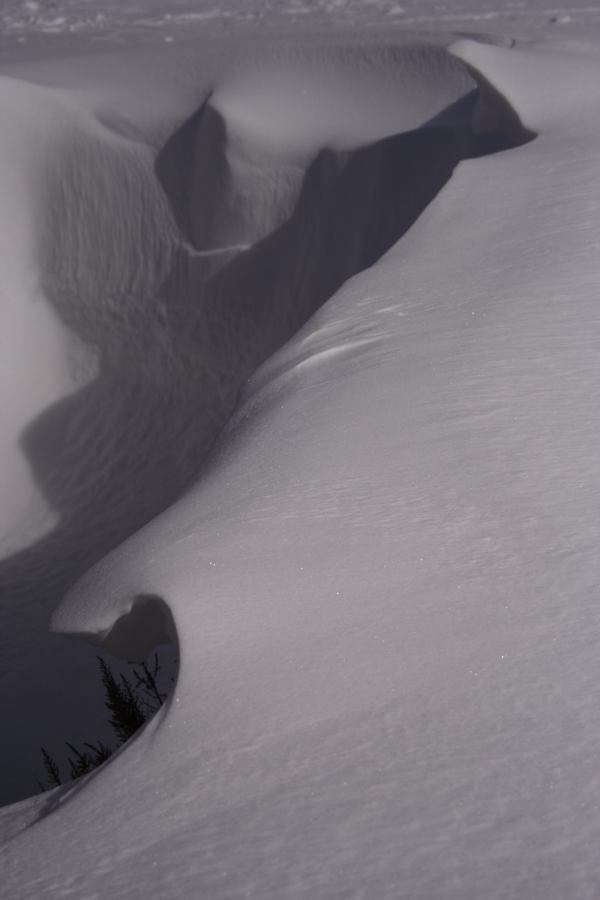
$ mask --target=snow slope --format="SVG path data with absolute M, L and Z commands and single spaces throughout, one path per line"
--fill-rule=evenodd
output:
M 0 573 L 4 677 L 0 689 L 10 741 L 3 746 L 4 768 L 12 774 L 2 787 L 4 801 L 31 792 L 41 744 L 89 739 L 98 716 L 84 698 L 97 692 L 94 650 L 86 650 L 47 633 L 48 616 L 69 587 L 96 561 L 180 495 L 194 481 L 206 452 L 232 411 L 239 388 L 255 366 L 285 340 L 349 276 L 371 262 L 404 232 L 465 153 L 476 151 L 464 109 L 420 135 L 414 128 L 434 118 L 472 86 L 463 68 L 440 49 L 379 44 L 370 50 L 356 40 L 293 42 L 269 50 L 260 42 L 232 61 L 225 45 L 199 57 L 195 42 L 182 54 L 140 53 L 136 72 L 129 54 L 109 58 L 102 75 L 79 65 L 77 91 L 6 79 L 6 92 L 16 97 L 15 146 L 4 170 L 22 172 L 23 184 L 37 184 L 26 234 L 32 246 L 21 270 L 10 276 L 20 232 L 6 247 L 6 332 L 16 319 L 38 367 L 33 370 L 17 342 L 6 349 L 2 382 L 16 391 L 20 418 L 6 418 L 2 431 L 15 460 L 3 472 L 6 541 Z M 74 78 L 71 63 L 27 70 L 30 78 Z M 428 180 L 412 187 L 421 152 Z M 395 205 L 391 191 L 408 186 L 406 203 Z M 36 272 L 35 292 L 24 276 Z M 41 148 L 31 162 L 25 148 Z M 125 66 L 129 91 L 122 89 Z M 32 711 L 23 724 L 23 707 Z
M 70 67 L 30 70 L 29 84 L 11 83 L 21 122 L 13 130 L 28 148 L 27 128 L 42 128 L 44 163 L 18 153 L 24 185 L 41 184 L 23 214 L 40 284 L 29 286 L 21 269 L 10 280 L 24 295 L 15 314 L 34 346 L 45 349 L 45 374 L 26 392 L 27 407 L 8 426 L 17 441 L 22 421 L 44 402 L 43 388 L 67 402 L 78 385 L 66 375 L 64 345 L 77 346 L 106 392 L 74 418 L 91 499 L 81 520 L 69 505 L 50 534 L 82 555 L 65 563 L 68 582 L 102 549 L 63 530 L 89 520 L 116 548 L 82 577 L 53 612 L 52 627 L 132 656 L 175 633 L 181 660 L 176 689 L 167 709 L 112 762 L 77 784 L 3 810 L 2 861 L 7 897 L 595 898 L 600 887 L 597 347 L 600 55 L 596 44 L 518 45 L 515 49 L 461 41 L 444 50 L 370 40 L 314 39 L 268 53 L 257 43 L 232 65 L 217 46 L 199 71 L 193 55 L 152 60 L 141 52 L 125 98 L 114 99 L 118 58 L 101 78 L 79 71 L 77 90 L 56 87 Z M 31 663 L 43 642 L 38 590 L 56 569 L 42 551 L 38 586 L 23 579 L 18 555 L 4 571 L 25 587 L 18 603 L 5 604 L 12 636 Z M 51 492 L 37 456 L 21 441 L 35 477 L 8 481 L 28 518 L 32 493 L 36 521 L 70 491 Z M 139 105 L 136 81 L 154 77 L 164 85 L 155 105 Z M 123 543 L 107 525 L 129 531 L 172 499 L 181 498 Z M 196 465 L 239 399 L 198 481 Z M 129 505 L 110 487 L 140 477 Z M 167 473 L 173 478 L 169 496 L 145 492 Z M 481 87 L 475 105 L 466 66 Z M 36 236 L 26 214 L 47 223 Z

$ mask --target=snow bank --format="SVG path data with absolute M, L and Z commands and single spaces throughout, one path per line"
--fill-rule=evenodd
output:
M 153 397 L 157 381 L 176 385 L 146 440 L 134 429 L 135 447 L 158 447 L 165 416 L 184 392 L 180 416 L 198 423 L 198 413 L 185 391 L 194 364 L 170 383 L 172 356 L 193 336 L 193 354 L 202 372 L 209 350 L 218 349 L 218 376 L 207 394 L 225 418 L 233 403 L 222 378 L 243 354 L 235 386 L 245 383 L 232 415 L 198 484 L 92 568 L 69 593 L 53 616 L 53 627 L 94 641 L 161 634 L 155 612 L 167 605 L 182 658 L 170 705 L 136 742 L 91 777 L 50 797 L 16 806 L 1 823 L 13 835 L 18 820 L 31 824 L 3 848 L 10 896 L 467 898 L 594 896 L 599 880 L 597 489 L 599 471 L 595 390 L 599 197 L 594 55 L 574 47 L 511 50 L 460 42 L 454 50 L 482 83 L 477 128 L 509 128 L 503 137 L 477 137 L 464 122 L 473 110 L 462 75 L 441 66 L 434 80 L 428 62 L 416 110 L 409 98 L 423 62 L 442 52 L 391 55 L 404 61 L 389 91 L 363 95 L 356 112 L 392 97 L 388 118 L 377 110 L 364 117 L 369 134 L 323 114 L 312 68 L 307 87 L 316 95 L 304 112 L 295 77 L 223 80 L 165 151 L 191 161 L 192 182 L 166 186 L 176 274 L 168 290 L 143 282 L 153 303 L 166 305 L 172 343 L 155 367 L 132 336 L 141 334 L 138 317 L 131 337 L 132 365 Z M 303 327 L 247 381 L 247 372 L 314 313 Z M 391 228 L 371 244 L 381 210 Z
M 96 561 L 174 500 L 193 482 L 207 452 L 234 407 L 240 385 L 348 276 L 372 262 L 406 230 L 469 148 L 468 108 L 422 132 L 417 131 L 472 86 L 462 67 L 440 49 L 375 45 L 372 54 L 358 42 L 320 41 L 252 47 L 229 62 L 223 47 L 201 56 L 195 44 L 183 55 L 135 55 L 26 68 L 28 80 L 5 78 L 6 172 L 15 172 L 5 232 L 15 240 L 6 246 L 7 329 L 22 337 L 4 358 L 11 395 L 1 430 L 7 457 L 2 527 L 9 539 L 1 566 L 4 684 L 0 689 L 11 712 L 6 729 L 15 737 L 4 750 L 12 778 L 3 788 L 5 800 L 31 791 L 39 748 L 65 733 L 65 740 L 86 739 L 94 728 L 95 667 L 91 650 L 86 674 L 84 651 L 47 634 L 47 616 L 69 587 Z M 417 154 L 427 161 L 414 187 Z M 349 102 L 344 89 L 353 78 L 357 88 Z M 392 201 L 396 189 L 407 195 L 403 205 Z M 310 77 L 298 82 L 303 60 Z M 27 723 L 21 722 L 24 707 L 32 711 Z M 282 114 L 300 108 L 304 117 Z M 269 108 L 275 125 L 266 130 Z M 64 684 L 74 695 L 66 702 Z

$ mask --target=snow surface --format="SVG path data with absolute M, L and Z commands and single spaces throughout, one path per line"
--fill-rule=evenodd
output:
M 382 28 L 397 36 L 407 28 L 428 31 L 441 28 L 480 33 L 491 32 L 495 37 L 546 32 L 587 32 L 590 27 L 598 27 L 600 7 L 590 0 L 568 0 L 557 4 L 556 0 L 399 0 L 217 0 L 145 0 L 122 2 L 117 0 L 10 0 L 3 0 L 0 10 L 0 49 L 5 54 L 34 57 L 61 54 L 72 45 L 89 50 L 143 43 L 177 43 L 193 33 L 208 35 L 251 34 L 258 29 L 264 34 L 282 29 L 294 33 L 310 29 L 326 33 L 360 29 Z
M 598 283 L 600 45 L 592 37 L 515 42 L 507 31 L 478 41 L 379 29 L 373 20 L 367 34 L 322 29 L 228 36 L 212 31 L 164 45 L 44 61 L 4 63 L 0 89 L 0 170 L 4 179 L 0 251 L 2 336 L 2 633 L 5 802 L 30 794 L 39 745 L 90 735 L 96 646 L 128 659 L 175 638 L 181 663 L 173 696 L 141 736 L 86 779 L 0 810 L 2 880 L 6 897 L 415 898 L 596 898 L 600 890 L 600 715 L 594 691 L 600 676 L 598 604 Z

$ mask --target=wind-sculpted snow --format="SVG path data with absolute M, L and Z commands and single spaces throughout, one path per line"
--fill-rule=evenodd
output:
M 255 367 L 294 332 L 345 279 L 373 262 L 407 229 L 447 179 L 459 158 L 487 149 L 469 128 L 470 81 L 463 68 L 440 49 L 376 45 L 373 53 L 353 41 L 253 49 L 229 62 L 222 49 L 197 65 L 197 48 L 174 60 L 141 54 L 123 92 L 123 57 L 110 58 L 103 78 L 79 64 L 77 92 L 4 78 L 5 121 L 14 121 L 4 169 L 18 175 L 8 212 L 5 278 L 5 328 L 19 336 L 3 356 L 3 385 L 12 392 L 1 430 L 6 447 L 3 469 L 3 559 L 0 565 L 4 696 L 9 707 L 5 799 L 30 792 L 39 747 L 61 732 L 90 734 L 94 672 L 82 649 L 47 634 L 47 617 L 70 586 L 98 559 L 178 497 L 196 478 L 207 452 L 232 410 L 240 387 Z M 138 101 L 148 72 L 146 88 L 156 100 L 150 106 Z M 29 70 L 29 78 L 62 79 L 51 73 Z M 21 722 L 24 706 L 32 711 L 26 725 Z M 185 89 L 179 88 L 180 69 L 186 71 Z M 311 72 L 301 81 L 302 58 Z M 355 82 L 350 101 L 343 91 Z
M 177 634 L 181 664 L 175 695 L 140 738 L 87 780 L 4 813 L 6 888 L 13 897 L 412 898 L 594 897 L 600 883 L 598 745 L 597 486 L 600 474 L 596 404 L 599 173 L 596 56 L 575 46 L 503 49 L 460 41 L 453 49 L 482 86 L 476 103 L 457 61 L 445 67 L 443 50 L 385 55 L 385 72 L 352 110 L 324 116 L 341 62 L 336 55 L 321 93 L 314 64 L 303 84 L 297 65 L 270 77 L 268 59 L 240 81 L 245 63 L 220 78 L 157 147 L 93 124 L 95 150 L 79 177 L 90 132 L 82 111 L 64 179 L 44 178 L 44 187 L 59 185 L 63 205 L 43 228 L 38 257 L 46 305 L 69 340 L 95 349 L 100 369 L 75 420 L 92 500 L 78 519 L 86 490 L 73 490 L 77 503 L 61 507 L 49 490 L 31 439 L 22 443 L 44 502 L 61 515 L 49 538 L 70 542 L 82 559 L 60 563 L 71 579 L 103 545 L 88 541 L 80 522 L 91 521 L 98 541 L 106 520 L 125 530 L 180 497 L 130 538 L 107 531 L 116 548 L 81 577 L 54 611 L 52 627 L 126 653 Z M 118 148 L 109 186 L 85 198 L 98 158 Z M 131 241 L 118 266 L 87 252 L 86 226 L 118 263 L 122 241 Z M 16 621 L 35 622 L 31 595 L 14 603 Z M 60 274 L 68 246 L 77 247 L 78 265 Z M 146 216 L 138 219 L 137 178 L 143 179 Z M 38 209 L 51 217 L 57 195 L 50 190 Z M 122 495 L 125 483 L 136 485 L 129 506 Z M 172 486 L 156 497 L 158 475 Z M 19 556 L 5 570 L 16 579 Z M 21 551 L 29 561 L 41 542 Z

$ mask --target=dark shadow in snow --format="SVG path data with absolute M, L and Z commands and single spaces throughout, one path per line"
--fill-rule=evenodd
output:
M 122 753 L 133 739 L 137 739 L 156 715 L 167 711 L 172 701 L 179 671 L 179 643 L 175 623 L 169 606 L 162 598 L 155 595 L 140 595 L 134 599 L 130 610 L 117 619 L 108 633 L 102 637 L 90 635 L 70 635 L 89 642 L 107 665 L 119 688 L 126 684 L 126 688 L 145 720 L 140 726 L 136 721 L 131 728 L 129 708 L 125 710 L 127 731 L 136 729 L 131 737 L 120 735 L 115 743 L 115 726 L 111 738 L 106 741 L 111 753 L 108 759 L 87 773 L 63 782 L 58 788 L 50 789 L 42 804 L 36 811 L 36 816 L 25 827 L 29 827 L 59 809 L 67 799 L 72 798 L 109 763 Z M 61 746 L 52 746 L 52 755 L 64 779 L 68 771 L 67 758 L 73 758 L 73 748 L 68 748 L 63 740 Z M 105 690 L 104 705 L 96 707 L 96 722 L 115 720 L 115 708 L 106 704 L 110 699 Z M 148 681 L 138 685 L 131 672 L 144 674 L 143 665 L 146 672 L 153 671 L 152 694 L 148 690 Z M 153 663 L 146 664 L 153 653 L 159 659 L 158 672 L 153 670 Z M 128 660 L 130 669 L 125 670 L 118 660 Z M 117 712 L 117 725 L 123 725 L 123 719 Z M 97 745 L 100 738 L 96 735 L 89 735 Z
M 0 619 L 3 663 L 12 673 L 9 682 L 0 682 L 0 702 L 5 712 L 0 802 L 18 799 L 30 790 L 16 763 L 37 750 L 58 727 L 60 708 L 72 700 L 85 732 L 91 727 L 81 697 L 86 684 L 81 662 L 86 648 L 67 652 L 64 638 L 46 633 L 49 615 L 72 584 L 99 559 L 179 497 L 197 479 L 207 453 L 234 408 L 239 388 L 258 364 L 280 347 L 345 280 L 373 263 L 407 231 L 448 180 L 458 161 L 505 149 L 523 141 L 512 137 L 474 135 L 470 122 L 476 96 L 475 91 L 422 128 L 344 153 L 323 149 L 307 167 L 292 210 L 283 223 L 242 252 L 213 256 L 197 252 L 229 233 L 231 243 L 244 238 L 243 225 L 253 214 L 240 208 L 239 194 L 231 203 L 232 176 L 226 156 L 226 125 L 208 103 L 170 139 L 157 160 L 156 171 L 183 236 L 182 248 L 168 280 L 142 311 L 122 309 L 118 346 L 99 343 L 100 373 L 92 384 L 46 409 L 24 431 L 21 446 L 43 495 L 59 516 L 59 525 L 45 538 L 0 562 Z M 23 736 L 23 709 L 33 724 Z M 212 166 L 209 173 L 197 170 L 200 163 Z M 60 315 L 59 296 L 52 298 Z
M 208 132 L 213 147 L 223 147 L 225 140 L 225 130 L 221 119 L 212 110 L 207 101 L 200 108 L 168 141 L 157 157 L 155 166 L 156 174 L 166 194 L 170 199 L 176 222 L 183 236 L 190 244 L 194 243 L 192 226 L 193 216 L 189 201 L 190 193 L 193 189 L 198 151 L 198 136 L 201 126 L 204 133 Z M 221 174 L 213 165 L 209 176 L 217 184 Z M 214 123 L 212 128 L 208 125 L 209 119 Z
M 131 609 L 116 620 L 108 633 L 101 638 L 98 645 L 115 656 L 127 660 L 142 661 L 148 657 L 156 647 L 165 644 L 173 645 L 178 650 L 179 645 L 176 627 L 170 607 L 163 599 L 155 595 L 144 594 L 137 597 L 132 604 Z M 85 639 L 90 640 L 89 636 L 83 635 Z M 92 640 L 93 645 L 97 642 Z

